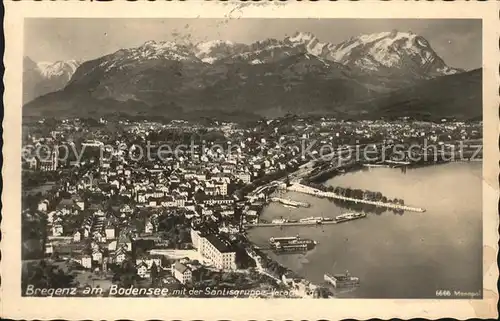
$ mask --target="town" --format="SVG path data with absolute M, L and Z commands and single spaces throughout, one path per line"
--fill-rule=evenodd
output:
M 291 293 L 295 296 L 329 297 L 329 292 L 270 259 L 263 250 L 253 245 L 246 237 L 246 229 L 261 223 L 259 213 L 271 201 L 280 199 L 271 195 L 277 190 L 316 184 L 327 177 L 364 166 L 421 166 L 447 161 L 445 155 L 458 155 L 453 148 L 466 141 L 465 156 L 469 161 L 482 155 L 475 150 L 481 146 L 482 122 L 460 122 L 444 119 L 439 123 L 411 121 L 407 119 L 368 121 L 353 121 L 324 117 L 301 117 L 290 115 L 281 118 L 250 123 L 236 123 L 207 120 L 196 122 L 177 120 L 161 122 L 140 119 L 134 120 L 117 117 L 94 119 L 46 119 L 32 120 L 23 132 L 22 221 L 23 292 L 29 287 L 60 287 L 101 288 L 97 295 L 106 295 L 112 287 L 166 288 L 182 296 L 188 288 L 201 297 L 207 294 L 206 288 L 214 289 L 216 293 L 266 293 L 265 297 L 278 293 Z M 375 158 L 365 159 L 356 154 L 342 155 L 356 146 L 396 146 L 418 146 L 397 159 L 395 154 L 390 152 L 382 157 L 378 151 Z M 414 162 L 412 155 L 427 155 L 425 141 L 453 152 L 440 152 L 438 156 Z M 366 203 L 378 204 L 371 197 Z M 29 283 L 36 278 L 40 284 Z

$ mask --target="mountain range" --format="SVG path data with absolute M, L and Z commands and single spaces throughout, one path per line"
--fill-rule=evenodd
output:
M 23 66 L 23 102 L 25 103 L 45 94 L 63 89 L 65 87 L 80 64 L 81 63 L 75 60 L 51 62 L 41 62 L 37 63 L 28 57 L 24 57 Z
M 58 62 L 54 64 L 37 64 L 25 57 L 24 84 L 25 103 L 31 97 L 42 96 L 24 105 L 25 115 L 72 115 L 90 113 L 127 113 L 179 117 L 185 114 L 209 113 L 251 114 L 272 117 L 290 113 L 328 113 L 351 116 L 359 115 L 382 116 L 386 113 L 396 117 L 399 104 L 406 106 L 400 110 L 408 113 L 408 106 L 421 106 L 420 100 L 428 94 L 435 97 L 422 103 L 433 102 L 417 114 L 430 112 L 438 117 L 459 115 L 466 118 L 475 117 L 481 113 L 481 72 L 469 72 L 448 66 L 431 47 L 426 39 L 410 32 L 392 31 L 354 37 L 338 44 L 322 43 L 312 33 L 297 33 L 282 40 L 268 39 L 249 44 L 218 40 L 193 44 L 167 41 L 162 42 L 148 41 L 139 47 L 119 50 L 114 53 L 81 63 L 73 62 Z M 457 101 L 467 101 L 469 105 L 463 110 L 456 110 L 452 107 L 433 107 L 444 105 L 436 101 L 449 94 L 452 89 Z

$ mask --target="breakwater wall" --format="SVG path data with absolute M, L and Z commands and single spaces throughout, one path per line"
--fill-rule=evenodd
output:
M 296 183 L 286 188 L 291 191 L 303 193 L 315 196 L 329 198 L 338 199 L 351 202 L 368 204 L 386 208 L 397 209 L 408 211 L 417 212 L 425 212 L 425 209 L 421 208 L 404 205 L 377 201 L 371 201 L 367 200 L 348 197 L 338 195 L 332 192 L 324 192 L 314 188 L 304 185 Z

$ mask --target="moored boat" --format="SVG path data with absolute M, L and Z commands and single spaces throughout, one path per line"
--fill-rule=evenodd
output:
M 287 237 L 271 237 L 269 240 L 270 243 L 281 242 L 286 242 L 298 239 L 299 238 L 298 234 L 297 236 Z
M 332 285 L 336 288 L 347 287 L 352 287 L 359 286 L 360 282 L 360 280 L 358 277 L 354 277 L 350 275 L 348 271 L 347 271 L 343 274 L 333 274 L 325 273 L 324 276 L 324 280 Z
M 348 221 L 362 218 L 366 217 L 366 214 L 364 213 L 346 213 L 344 214 L 343 214 L 336 216 L 335 220 L 337 223 L 344 222 Z
M 306 218 L 300 219 L 299 222 L 302 223 L 316 223 L 324 221 L 322 217 L 308 217 Z
M 277 252 L 302 252 L 307 251 L 315 247 L 317 243 L 316 241 L 309 239 L 300 238 L 298 235 L 294 237 L 271 237 L 269 240 L 270 245 L 273 250 Z

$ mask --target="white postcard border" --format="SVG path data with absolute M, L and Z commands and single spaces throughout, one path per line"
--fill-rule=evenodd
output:
M 293 2 L 283 4 L 229 4 L 210 2 L 172 2 L 168 1 L 146 2 L 31 2 L 4 2 L 6 14 L 4 22 L 6 47 L 4 59 L 5 70 L 3 172 L 4 191 L 2 195 L 3 215 L 1 226 L 3 237 L 1 244 L 2 255 L 1 268 L 2 283 L 1 292 L 2 316 L 17 319 L 133 319 L 200 319 L 204 320 L 221 319 L 268 319 L 327 319 L 408 318 L 419 317 L 433 319 L 441 317 L 451 317 L 461 319 L 476 317 L 481 318 L 496 317 L 498 294 L 497 286 L 498 268 L 496 261 L 498 249 L 498 162 L 499 158 L 498 145 L 499 130 L 498 115 L 499 62 L 498 46 L 500 25 L 498 16 L 500 6 L 498 2 Z M 20 215 L 21 211 L 20 197 L 21 187 L 20 173 L 21 145 L 21 101 L 23 42 L 23 21 L 25 17 L 201 17 L 225 17 L 229 19 L 257 17 L 276 18 L 396 18 L 472 18 L 483 19 L 483 101 L 484 135 L 483 190 L 483 246 L 484 298 L 480 300 L 426 300 L 308 299 L 254 299 L 102 298 L 31 298 L 21 297 Z

